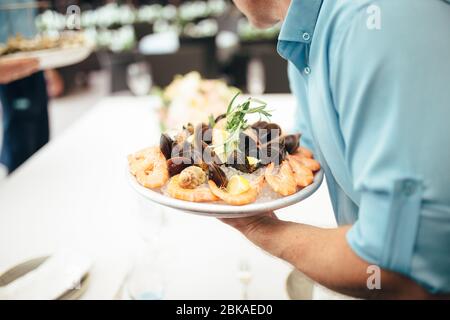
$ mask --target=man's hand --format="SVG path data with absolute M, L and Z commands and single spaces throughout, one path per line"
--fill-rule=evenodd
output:
M 427 293 L 423 288 L 413 281 L 399 274 L 381 269 L 381 290 L 370 290 L 367 285 L 369 263 L 365 261 L 355 254 L 346 241 L 346 234 L 351 226 L 343 226 L 338 228 L 328 229 L 319 228 L 302 224 L 279 220 L 272 211 L 255 217 L 232 219 L 219 219 L 238 230 L 252 242 L 267 252 L 288 262 L 314 280 L 331 289 L 347 295 L 363 298 L 383 298 L 406 299 L 443 298 L 443 296 L 433 296 Z
M 6 84 L 26 77 L 38 71 L 39 71 L 39 61 L 36 59 L 16 59 L 0 62 L 0 84 Z
M 267 251 L 273 255 L 280 257 L 284 248 L 284 244 L 271 240 L 278 232 L 282 232 L 289 223 L 279 220 L 273 212 L 269 212 L 252 217 L 244 218 L 219 219 L 223 222 L 238 230 L 239 231 L 252 242 L 256 245 Z

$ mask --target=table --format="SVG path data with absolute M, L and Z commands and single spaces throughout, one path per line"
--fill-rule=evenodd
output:
M 126 180 L 126 155 L 134 151 L 159 141 L 159 129 L 154 108 L 155 98 L 111 97 L 103 100 L 76 123 L 38 152 L 11 176 L 0 183 L 0 272 L 26 259 L 51 253 L 59 249 L 69 248 L 89 254 L 94 260 L 90 287 L 83 298 L 88 299 L 110 299 L 114 298 L 131 266 L 131 262 L 142 240 L 138 231 L 138 213 L 142 208 Z M 251 244 L 233 229 L 215 219 L 192 215 L 181 212 L 171 211 L 166 213 L 167 223 L 161 237 L 161 246 L 167 257 L 164 268 L 167 285 L 165 299 L 240 299 L 241 289 L 237 276 L 238 263 L 241 257 L 246 256 L 251 266 L 252 274 L 249 296 L 253 299 L 288 299 L 285 289 L 286 277 L 292 269 L 288 264 L 268 255 Z M 281 218 L 327 227 L 335 225 L 325 183 L 317 192 L 304 202 L 277 212 Z M 260 97 L 276 108 L 273 120 L 285 126 L 292 126 L 295 99 L 289 95 L 267 95 Z

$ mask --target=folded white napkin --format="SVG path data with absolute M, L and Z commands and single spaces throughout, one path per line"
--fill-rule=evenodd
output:
M 24 275 L 6 286 L 0 287 L 0 300 L 34 300 L 39 299 L 48 300 L 57 298 L 67 291 L 74 289 L 79 289 L 81 279 L 89 270 L 92 264 L 90 258 L 75 252 L 58 252 L 51 256 L 37 268 Z

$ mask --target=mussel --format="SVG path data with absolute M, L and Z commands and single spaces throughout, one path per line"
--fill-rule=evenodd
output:
M 223 163 L 211 147 L 204 142 L 203 141 L 202 147 L 203 145 L 202 156 L 202 160 L 207 163 L 214 163 L 218 165 L 220 165 Z
M 227 160 L 227 161 L 226 165 L 234 168 L 242 172 L 247 173 L 252 173 L 258 169 L 259 167 L 259 162 L 255 163 L 256 164 L 251 164 L 248 158 L 243 152 L 236 150 L 235 151 L 231 153 Z
M 189 142 L 185 141 L 181 143 L 175 143 L 172 149 L 172 157 L 182 157 L 192 159 L 193 157 L 193 146 Z
M 269 123 L 265 121 L 259 121 L 255 123 L 250 127 L 256 131 L 258 137 L 258 141 L 262 144 L 264 144 L 269 142 L 280 137 L 282 133 L 281 127 L 275 123 Z
M 211 144 L 212 140 L 212 131 L 211 131 L 209 126 L 203 123 L 199 123 L 195 128 L 194 133 L 194 137 L 193 141 L 194 147 L 199 148 L 202 146 L 203 142 L 207 144 Z
M 223 171 L 217 164 L 213 163 L 209 164 L 208 165 L 209 179 L 213 180 L 218 187 L 221 188 L 225 188 L 228 184 L 228 180 L 225 173 Z
M 271 141 L 261 146 L 260 158 L 262 165 L 267 165 L 272 162 L 276 164 L 276 165 L 281 164 L 284 159 L 285 161 L 286 155 L 286 147 L 283 139 L 278 138 Z
M 170 137 L 170 136 L 166 134 L 162 134 L 160 138 L 160 149 L 166 159 L 170 159 L 171 157 L 174 142 Z
M 247 157 L 249 156 L 251 157 L 258 158 L 259 156 L 259 150 L 257 142 L 254 138 L 250 136 L 248 132 L 241 132 L 239 136 L 239 141 L 238 150 L 242 153 Z
M 217 123 L 221 120 L 226 118 L 226 114 L 223 114 L 219 115 L 219 116 L 215 118 L 214 123 Z
M 299 134 L 291 134 L 293 135 L 289 135 L 282 137 L 286 150 L 289 154 L 293 154 L 296 153 L 296 152 L 299 147 L 300 143 L 300 139 L 301 135 Z
M 192 165 L 192 160 L 188 158 L 182 157 L 176 157 L 172 158 L 167 161 L 168 169 L 170 177 L 172 177 L 180 173 L 186 168 Z
M 268 122 L 264 121 L 258 121 L 251 125 L 252 128 L 256 130 L 263 129 L 265 129 L 268 124 Z

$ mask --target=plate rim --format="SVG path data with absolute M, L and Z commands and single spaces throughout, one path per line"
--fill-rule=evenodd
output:
M 139 184 L 134 176 L 129 171 L 127 166 L 126 173 L 128 177 L 128 181 L 132 188 L 136 192 L 142 197 L 147 200 L 167 207 L 195 214 L 216 217 L 238 217 L 254 215 L 259 213 L 281 209 L 295 204 L 311 196 L 321 185 L 323 181 L 324 175 L 323 168 L 315 173 L 314 180 L 312 184 L 296 192 L 295 194 L 274 200 L 261 203 L 256 203 L 240 206 L 233 206 L 224 204 L 206 203 L 200 203 L 190 202 L 172 198 L 150 189 L 144 187 Z

